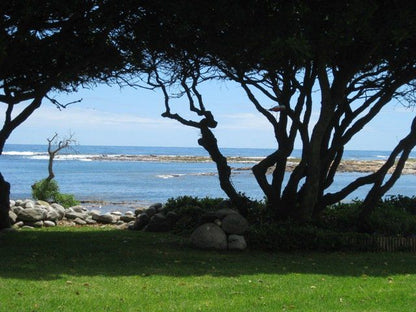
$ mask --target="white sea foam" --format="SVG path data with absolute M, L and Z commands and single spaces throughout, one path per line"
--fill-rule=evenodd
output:
M 21 151 L 6 151 L 8 152 L 3 152 L 3 155 L 16 156 L 27 156 L 42 155 L 47 153 L 36 152 L 26 151 L 19 152 Z
M 163 179 L 177 178 L 178 177 L 185 176 L 185 174 L 163 174 L 159 175 L 156 175 L 156 177 Z

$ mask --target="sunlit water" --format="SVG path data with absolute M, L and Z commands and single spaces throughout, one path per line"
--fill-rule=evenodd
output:
M 91 161 L 91 155 L 178 155 L 207 156 L 206 152 L 199 148 L 135 147 L 77 146 L 77 153 L 63 154 L 54 162 L 54 171 L 62 192 L 74 194 L 76 198 L 85 201 L 103 201 L 99 204 L 104 211 L 117 209 L 123 211 L 139 206 L 145 206 L 154 202 L 164 202 L 169 198 L 184 195 L 203 197 L 226 197 L 219 185 L 215 164 L 211 162 L 184 163 L 176 162 L 142 161 Z M 34 145 L 7 145 L 4 152 L 0 157 L 0 170 L 7 181 L 11 182 L 11 199 L 30 198 L 31 186 L 34 182 L 47 176 L 47 159 L 46 146 Z M 237 190 L 254 199 L 263 199 L 263 195 L 250 171 L 236 171 L 231 178 Z M 400 194 L 410 196 L 415 195 L 416 187 L 416 175 L 403 175 L 388 194 Z M 347 151 L 345 155 L 346 159 L 382 159 L 388 156 L 388 152 L 380 151 Z M 272 150 L 262 149 L 224 149 L 224 153 L 228 156 L 239 156 L 254 157 L 267 155 Z M 336 191 L 363 174 L 357 173 L 339 173 L 329 191 Z M 362 198 L 369 189 L 364 187 L 350 195 L 347 199 Z M 231 164 L 232 167 L 247 167 L 251 164 Z M 293 157 L 299 156 L 299 151 L 295 151 Z

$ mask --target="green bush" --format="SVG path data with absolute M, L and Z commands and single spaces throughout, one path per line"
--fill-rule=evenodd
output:
M 57 192 L 54 197 L 54 201 L 59 204 L 66 208 L 78 205 L 80 204 L 80 202 L 76 200 L 73 194 L 69 194 L 61 193 Z
M 59 191 L 59 187 L 56 181 L 54 180 L 50 180 L 44 179 L 34 183 L 32 186 L 32 195 L 34 199 L 47 201 L 48 202 L 54 201 L 55 199 L 55 195 L 60 192 Z
M 55 180 L 50 180 L 44 179 L 34 183 L 32 186 L 32 196 L 34 199 L 47 201 L 48 202 L 55 202 L 67 208 L 79 204 L 78 200 L 75 200 L 74 195 L 70 194 L 64 194 L 59 192 L 59 186 Z

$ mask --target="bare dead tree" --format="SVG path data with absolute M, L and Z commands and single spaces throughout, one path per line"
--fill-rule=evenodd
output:
M 72 148 L 72 145 L 76 144 L 77 142 L 74 138 L 74 134 L 72 133 L 69 134 L 68 137 L 64 137 L 60 140 L 57 133 L 56 132 L 52 138 L 47 138 L 48 144 L 48 153 L 49 157 L 48 164 L 48 176 L 45 180 L 50 181 L 55 177 L 55 175 L 53 171 L 53 162 L 56 155 L 61 151 L 65 149 Z

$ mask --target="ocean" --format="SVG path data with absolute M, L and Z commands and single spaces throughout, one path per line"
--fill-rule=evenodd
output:
M 196 147 L 141 147 L 119 146 L 84 146 L 80 145 L 71 150 L 62 151 L 56 158 L 54 165 L 55 178 L 59 184 L 61 192 L 74 194 L 78 200 L 89 202 L 92 207 L 99 208 L 104 212 L 112 210 L 124 211 L 148 205 L 155 202 L 163 202 L 170 198 L 185 195 L 201 197 L 227 197 L 219 185 L 215 164 L 211 162 L 171 162 L 168 157 L 179 156 L 209 156 L 204 149 Z M 0 158 L 0 170 L 6 180 L 11 183 L 11 199 L 31 198 L 31 184 L 47 176 L 48 155 L 46 145 L 24 145 L 10 144 L 5 146 L 3 154 Z M 232 180 L 237 190 L 254 199 L 263 199 L 263 194 L 259 188 L 250 170 L 237 170 L 232 176 Z M 399 194 L 413 197 L 416 193 L 416 175 L 403 175 L 387 195 Z M 251 158 L 263 157 L 272 152 L 272 149 L 224 148 L 223 153 L 227 156 L 238 156 Z M 387 159 L 389 151 L 346 151 L 344 159 L 368 160 L 377 159 Z M 364 174 L 356 173 L 338 173 L 334 183 L 329 190 L 335 191 Z M 369 187 L 364 187 L 351 194 L 347 199 L 363 198 Z M 229 163 L 232 168 L 247 167 L 253 165 L 245 163 Z M 292 157 L 300 157 L 300 150 L 295 150 Z M 412 153 L 411 157 L 416 159 L 416 153 Z

